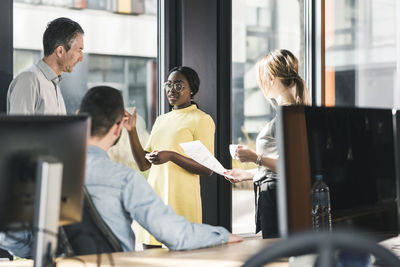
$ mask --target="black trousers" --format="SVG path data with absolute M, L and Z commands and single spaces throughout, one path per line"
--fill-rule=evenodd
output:
M 254 183 L 256 215 L 255 214 L 256 228 L 256 232 L 257 234 L 261 229 L 263 238 L 275 238 L 279 237 L 278 223 L 277 200 L 277 185 L 276 181 L 268 181 L 264 180 L 262 181 Z

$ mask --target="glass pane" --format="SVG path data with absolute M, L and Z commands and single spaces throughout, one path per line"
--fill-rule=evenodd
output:
M 156 0 L 136 1 L 144 4 L 121 10 L 115 7 L 112 3 L 117 1 L 104 0 L 100 1 L 59 0 L 35 1 L 20 0 L 14 2 L 14 76 L 31 65 L 43 56 L 42 47 L 42 38 L 44 30 L 48 22 L 58 17 L 67 17 L 79 22 L 85 32 L 84 39 L 84 61 L 77 64 L 72 73 L 62 73 L 61 89 L 66 105 L 68 114 L 74 114 L 79 107 L 82 97 L 89 88 L 98 85 L 107 85 L 122 91 L 126 108 L 131 111 L 133 106 L 137 106 L 138 122 L 138 130 L 142 143 L 145 144 L 155 118 L 156 80 L 157 31 L 156 8 Z M 131 151 L 125 131 L 118 144 L 109 152 L 115 160 L 137 169 Z M 30 31 L 25 31 L 28 24 Z M 87 9 L 98 9 L 93 11 Z
M 30 50 L 25 50 L 21 49 L 19 50 L 14 50 L 13 57 L 13 71 L 14 77 L 22 70 L 29 68 L 32 64 L 32 62 L 34 62 L 40 59 L 41 55 L 40 51 Z
M 285 48 L 293 52 L 300 60 L 299 70 L 302 77 L 304 72 L 304 34 L 303 27 L 304 13 L 303 9 L 304 4 L 303 0 L 233 0 L 232 5 L 232 116 L 232 144 L 243 144 L 255 149 L 255 140 L 259 132 L 271 118 L 272 112 L 270 105 L 265 99 L 257 84 L 255 69 L 255 64 L 258 59 L 272 50 Z M 254 194 L 252 181 L 233 185 L 232 199 L 233 211 L 233 233 L 255 233 L 254 208 Z M 233 168 L 251 169 L 257 166 L 252 163 L 241 163 L 233 158 L 232 163 Z
M 396 87 L 397 64 L 400 59 L 396 55 L 397 44 L 396 37 L 396 24 L 399 20 L 398 5 L 398 0 L 337 0 L 326 2 L 326 85 L 325 100 L 328 105 L 345 106 L 386 107 L 390 108 L 399 105 L 398 95 Z

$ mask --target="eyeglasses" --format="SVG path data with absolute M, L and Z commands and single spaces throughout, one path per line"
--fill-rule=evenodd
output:
M 179 93 L 180 92 L 184 89 L 184 85 L 183 87 L 182 83 L 177 83 L 165 82 L 164 85 L 164 89 L 168 92 L 172 90 L 173 87 L 174 91 Z

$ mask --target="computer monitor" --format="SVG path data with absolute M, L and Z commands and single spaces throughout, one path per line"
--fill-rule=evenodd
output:
M 32 224 L 34 215 L 35 185 L 35 162 L 38 157 L 51 157 L 62 163 L 62 180 L 60 218 L 60 225 L 76 222 L 80 222 L 83 199 L 83 191 L 87 145 L 89 133 L 89 120 L 87 116 L 11 116 L 1 115 L 0 120 L 0 231 L 13 230 Z
M 344 228 L 373 234 L 380 239 L 398 235 L 398 204 L 397 200 L 398 176 L 395 143 L 394 127 L 392 110 L 365 108 L 338 108 L 292 106 L 281 107 L 278 113 L 277 138 L 280 157 L 278 163 L 278 203 L 280 232 L 283 237 L 295 232 L 312 229 L 311 202 L 311 188 L 317 174 L 323 174 L 323 179 L 330 189 L 331 209 L 333 224 L 333 229 Z

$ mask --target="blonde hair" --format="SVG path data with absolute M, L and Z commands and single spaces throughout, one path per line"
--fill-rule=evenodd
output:
M 295 98 L 296 104 L 301 105 L 310 105 L 311 103 L 309 94 L 304 81 L 298 74 L 298 59 L 289 51 L 284 49 L 272 51 L 267 54 L 259 59 L 256 65 L 257 73 L 257 77 L 260 88 L 264 89 L 268 88 L 267 86 L 269 79 L 269 74 L 278 79 L 279 79 L 286 88 L 290 88 L 296 84 L 296 89 Z

